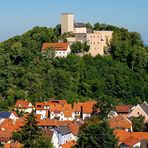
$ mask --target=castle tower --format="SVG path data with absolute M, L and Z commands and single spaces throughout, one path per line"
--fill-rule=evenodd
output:
M 71 13 L 62 13 L 61 18 L 61 34 L 62 34 L 66 32 L 73 32 L 74 30 L 74 15 Z

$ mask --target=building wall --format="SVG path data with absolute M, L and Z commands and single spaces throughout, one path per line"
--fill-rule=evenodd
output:
M 62 135 L 56 131 L 55 130 L 55 134 L 58 140 L 58 144 L 60 145 L 64 144 L 69 141 L 72 140 L 72 136 L 71 133 L 63 135 Z M 56 139 L 56 138 L 55 137 L 55 139 Z
M 131 116 L 136 117 L 138 117 L 140 115 L 145 116 L 145 122 L 147 122 L 148 120 L 148 115 L 146 115 L 146 113 L 141 109 L 140 105 L 137 105 L 137 106 L 133 108 L 133 109 L 129 115 L 129 117 L 133 117 Z
M 87 117 L 91 117 L 91 114 L 89 114 L 83 113 L 83 120 Z
M 99 54 L 99 55 L 103 56 L 105 53 L 104 54 L 104 49 L 107 45 L 108 43 L 109 45 L 111 38 L 112 40 L 112 33 L 114 32 L 110 31 L 96 31 L 93 33 L 87 33 L 86 39 L 88 44 L 89 46 L 90 44 L 90 49 L 89 53 L 93 56 L 95 56 Z
M 82 27 L 78 28 L 74 28 L 74 33 L 87 33 L 87 31 L 86 27 Z
M 83 43 L 87 41 L 86 36 L 88 34 L 84 33 L 76 33 L 75 36 L 77 43 L 78 41 L 82 43 Z
M 45 118 L 46 118 L 46 110 L 36 110 L 36 114 L 41 114 L 41 120 Z
M 66 32 L 73 32 L 74 30 L 74 15 L 70 13 L 63 13 L 61 16 L 61 27 L 62 31 L 61 29 L 61 34 L 64 34 Z
M 54 148 L 59 148 L 58 139 L 57 134 L 56 136 L 56 132 L 54 132 L 51 140 L 52 143 Z
M 10 119 L 15 120 L 19 118 L 17 117 L 16 117 L 12 112 L 9 118 Z
M 70 46 L 68 46 L 67 50 L 56 50 L 55 53 L 55 57 L 67 57 L 68 53 L 69 55 L 71 51 Z

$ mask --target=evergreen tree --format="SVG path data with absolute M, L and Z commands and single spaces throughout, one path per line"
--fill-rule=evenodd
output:
M 32 112 L 27 118 L 25 125 L 22 127 L 21 127 L 20 131 L 16 132 L 14 132 L 13 137 L 12 137 L 14 141 L 17 141 L 23 144 L 24 146 L 24 148 L 32 148 L 37 141 L 40 135 L 41 135 L 40 132 L 39 128 L 37 127 L 37 123 L 36 118 L 34 112 Z

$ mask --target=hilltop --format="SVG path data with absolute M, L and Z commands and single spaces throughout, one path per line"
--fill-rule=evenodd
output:
M 26 98 L 34 102 L 43 100 L 47 100 L 50 98 L 58 98 L 56 99 L 66 98 L 68 102 L 90 100 L 88 99 L 104 98 L 102 97 L 110 98 L 114 101 L 120 103 L 128 103 L 135 104 L 145 100 L 148 98 L 148 71 L 147 67 L 148 57 L 148 51 L 144 46 L 143 42 L 139 33 L 135 32 L 130 32 L 126 29 L 104 24 L 97 23 L 94 25 L 86 24 L 87 28 L 98 30 L 110 30 L 114 31 L 110 47 L 111 55 L 102 57 L 100 56 L 92 57 L 91 55 L 87 55 L 80 57 L 74 54 L 71 54 L 65 58 L 50 58 L 41 54 L 41 47 L 44 42 L 55 42 L 66 37 L 60 35 L 60 25 L 58 25 L 54 28 L 40 27 L 35 27 L 22 35 L 16 36 L 1 43 L 0 44 L 0 90 L 1 94 L 0 98 L 0 108 L 7 110 L 9 106 L 12 106 L 17 99 Z

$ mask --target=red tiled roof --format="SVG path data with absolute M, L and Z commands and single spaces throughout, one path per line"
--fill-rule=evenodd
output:
M 24 109 L 28 108 L 32 108 L 34 106 L 29 106 L 29 105 L 31 102 L 24 100 L 17 100 L 16 105 L 15 103 L 15 108 L 24 108 Z
M 38 121 L 37 125 L 40 126 L 54 126 L 52 127 L 56 126 L 55 127 L 59 126 L 63 126 L 68 124 L 72 122 L 73 121 L 66 120 L 68 121 L 64 121 L 54 120 L 47 119 L 43 120 L 38 120 Z
M 119 142 L 123 142 L 125 139 L 133 137 L 131 138 L 135 138 L 139 140 L 139 141 L 143 140 L 148 139 L 148 132 L 128 132 L 121 130 L 123 131 L 117 130 L 115 130 L 114 133 L 118 139 Z
M 76 141 L 72 140 L 68 142 L 62 145 L 61 144 L 62 148 L 69 148 L 73 147 L 76 143 Z
M 119 106 L 115 106 L 115 109 L 117 113 L 129 113 L 129 112 L 132 107 L 132 105 L 117 105 Z
M 71 130 L 71 131 L 73 135 L 77 136 L 79 132 L 79 128 L 78 124 L 74 123 L 71 123 L 66 126 Z
M 59 105 L 60 103 L 60 105 L 67 104 L 67 101 L 65 100 L 49 100 L 51 101 L 43 102 L 38 102 L 34 105 L 36 106 L 36 110 L 44 110 L 44 107 L 47 106 L 53 105 L 51 106 L 55 105 Z
M 63 107 L 63 112 L 65 117 L 71 117 L 72 115 L 72 108 L 71 104 L 64 104 Z
M 141 141 L 138 141 L 140 140 L 132 137 L 131 137 L 130 138 L 124 139 L 123 142 L 125 144 L 130 147 L 131 147 Z
M 87 102 L 82 102 L 74 103 L 73 111 L 76 112 L 81 112 L 81 105 L 83 109 L 83 113 L 91 114 L 93 111 L 93 107 L 96 103 L 96 101 L 85 101 Z
M 11 139 L 12 135 L 12 132 L 14 131 L 8 130 L 3 130 L 5 131 L 0 131 L 0 142 L 7 142 Z
M 21 148 L 22 146 L 23 145 L 18 142 L 14 142 L 16 143 L 8 143 L 4 144 L 4 148 Z
M 56 49 L 54 50 L 66 51 L 69 45 L 68 43 L 43 43 L 41 51 L 42 50 L 43 51 L 47 49 L 47 48 L 51 48 L 49 47 Z
M 115 117 L 110 118 L 109 117 L 108 122 L 111 128 L 117 128 L 130 129 L 132 127 L 132 123 L 126 118 L 122 116 L 117 116 Z

